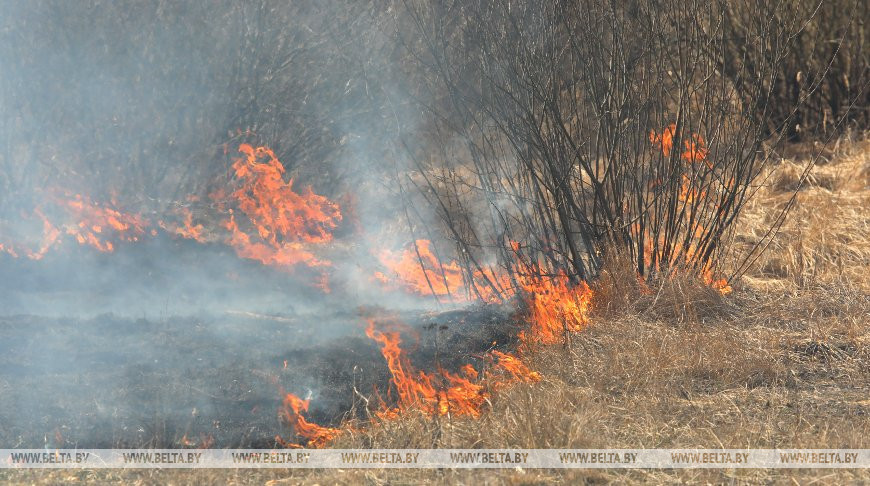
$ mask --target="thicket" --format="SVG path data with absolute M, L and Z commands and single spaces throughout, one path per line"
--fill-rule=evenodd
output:
M 867 26 L 859 14 L 867 6 L 843 2 L 821 4 L 749 1 L 591 1 L 551 2 L 483 0 L 441 3 L 406 2 L 412 24 L 402 38 L 416 66 L 423 68 L 418 99 L 435 100 L 427 106 L 434 147 L 404 140 L 418 167 L 429 204 L 438 208 L 446 230 L 465 261 L 466 279 L 498 293 L 500 285 L 479 272 L 497 254 L 497 262 L 511 274 L 565 274 L 574 279 L 594 279 L 609 256 L 628 255 L 641 276 L 649 278 L 684 266 L 708 275 L 723 268 L 733 222 L 755 189 L 759 173 L 780 141 L 807 136 L 823 137 L 852 124 L 866 127 L 868 71 L 864 40 Z M 749 255 L 731 266 L 729 276 L 739 273 Z
M 268 143 L 293 174 L 331 197 L 347 191 L 359 171 L 381 171 L 403 193 L 431 234 L 437 232 L 426 214 L 434 211 L 469 280 L 498 292 L 503 284 L 481 275 L 487 265 L 500 265 L 511 273 L 527 271 L 520 262 L 537 262 L 540 274 L 563 272 L 575 279 L 594 278 L 608 254 L 628 254 L 640 275 L 652 276 L 678 265 L 708 270 L 722 261 L 732 223 L 751 194 L 759 172 L 777 142 L 831 137 L 846 129 L 870 127 L 867 3 L 854 0 L 808 1 L 584 0 L 561 1 L 489 0 L 354 2 L 220 1 L 201 5 L 166 1 L 5 2 L 0 21 L 0 102 L 0 210 L 26 206 L 35 189 L 49 187 L 86 188 L 96 199 L 113 197 L 130 207 L 148 206 L 156 211 L 188 194 L 205 193 L 227 175 L 228 152 L 241 142 Z

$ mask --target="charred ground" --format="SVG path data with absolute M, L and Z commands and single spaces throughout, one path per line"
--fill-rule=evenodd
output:
M 363 397 L 373 397 L 376 389 L 388 400 L 390 374 L 377 345 L 363 334 L 365 323 L 360 315 L 384 311 L 370 309 L 331 315 L 261 315 L 240 313 L 215 316 L 136 319 L 108 314 L 88 319 L 11 316 L 0 318 L 2 332 L 0 418 L 4 424 L 0 441 L 22 448 L 60 447 L 99 448 L 126 447 L 180 447 L 194 444 L 221 447 L 271 448 L 286 426 L 277 420 L 283 389 L 312 400 L 309 417 L 321 424 L 338 425 L 343 419 L 364 417 Z M 483 367 L 482 354 L 491 349 L 502 349 L 514 343 L 517 330 L 507 309 L 492 307 L 445 312 L 406 312 L 401 315 L 407 327 L 402 334 L 415 368 L 431 373 L 440 367 L 454 373 L 467 362 Z

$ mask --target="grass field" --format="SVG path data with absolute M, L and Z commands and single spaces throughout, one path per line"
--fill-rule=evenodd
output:
M 795 207 L 772 244 L 726 298 L 688 279 L 667 281 L 647 296 L 634 291 L 616 269 L 600 281 L 591 327 L 560 344 L 535 349 L 527 356 L 530 366 L 544 377 L 539 383 L 516 385 L 492 398 L 492 408 L 480 418 L 435 418 L 413 413 L 337 439 L 335 447 L 444 448 L 870 448 L 870 141 L 853 141 L 832 146 L 798 194 Z M 461 484 L 528 484 L 541 482 L 718 483 L 735 482 L 792 484 L 870 482 L 870 470 L 581 470 L 560 472 L 543 470 L 461 471 L 439 470 L 368 470 L 257 471 L 251 470 L 3 471 L 1 481 L 19 484 L 54 484 L 90 481 L 135 484 L 411 484 L 430 482 Z M 778 164 L 738 221 L 735 250 L 739 252 L 760 239 L 791 195 L 805 160 L 798 152 Z

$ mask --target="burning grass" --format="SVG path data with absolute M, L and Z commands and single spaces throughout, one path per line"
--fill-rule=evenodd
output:
M 523 365 L 534 370 L 540 380 L 516 380 L 489 397 L 485 414 L 438 414 L 424 407 L 409 407 L 404 413 L 364 424 L 350 421 L 328 446 L 396 448 L 701 447 L 750 447 L 867 448 L 870 435 L 870 378 L 870 299 L 866 276 L 870 268 L 867 204 L 870 146 L 865 142 L 844 146 L 830 163 L 817 168 L 816 180 L 832 179 L 828 187 L 811 182 L 800 192 L 793 214 L 771 246 L 727 297 L 694 278 L 674 278 L 647 285 L 614 263 L 592 287 L 591 312 L 580 333 L 528 347 L 522 354 Z M 271 481 L 275 484 L 355 483 L 380 481 L 465 483 L 475 481 L 510 484 L 548 481 L 693 482 L 818 480 L 828 482 L 857 482 L 870 480 L 865 470 L 807 470 L 593 471 L 216 471 L 71 472 L 27 471 L 5 473 L 17 480 L 99 479 L 184 484 L 211 481 L 244 484 Z M 787 197 L 787 180 L 770 179 L 739 222 L 738 241 L 746 245 L 759 238 Z M 397 354 L 397 367 L 419 379 Z M 388 331 L 370 332 L 389 345 Z
M 676 322 L 633 312 L 614 312 L 607 317 L 596 316 L 593 324 L 567 342 L 538 348 L 526 358 L 542 375 L 540 383 L 517 383 L 492 397 L 492 407 L 478 418 L 467 416 L 437 416 L 418 409 L 362 429 L 349 429 L 330 445 L 336 447 L 418 448 L 443 447 L 496 448 L 601 447 L 870 447 L 867 392 L 870 388 L 870 336 L 864 319 L 870 310 L 866 297 L 848 290 L 816 288 L 783 295 L 737 292 L 736 301 L 711 308 L 703 320 Z M 347 484 L 391 482 L 465 484 L 476 481 L 497 484 L 525 484 L 555 481 L 654 483 L 671 482 L 787 482 L 791 479 L 842 483 L 868 481 L 865 470 L 816 470 L 582 471 L 511 470 L 499 471 L 337 471 L 111 471 L 77 472 L 27 471 L 11 473 L 19 480 L 62 480 L 137 481 L 141 484 L 221 482 L 235 484 Z
M 156 225 L 171 235 L 203 243 L 219 241 L 233 248 L 239 257 L 286 268 L 301 264 L 312 267 L 328 266 L 330 262 L 317 256 L 317 247 L 332 240 L 332 233 L 343 219 L 338 204 L 308 188 L 296 192 L 292 179 L 284 180 L 285 168 L 269 147 L 242 144 L 237 148 L 241 156 L 234 158 L 228 187 L 221 187 L 210 194 L 206 203 L 193 193 L 171 210 L 158 216 Z M 22 215 L 23 222 L 41 221 L 42 229 L 25 231 L 30 237 L 22 240 L 7 237 L 20 232 L 0 226 L 4 230 L 0 250 L 16 258 L 24 256 L 32 260 L 42 259 L 49 250 L 61 243 L 60 237 L 63 232 L 82 244 L 103 252 L 113 252 L 117 244 L 137 242 L 148 236 L 157 236 L 157 231 L 143 215 L 118 209 L 116 203 L 102 204 L 80 194 L 70 195 L 48 197 L 30 212 Z M 208 228 L 196 220 L 192 207 L 203 220 L 218 221 Z M 42 206 L 50 202 L 52 218 Z M 41 234 L 36 243 L 30 234 Z

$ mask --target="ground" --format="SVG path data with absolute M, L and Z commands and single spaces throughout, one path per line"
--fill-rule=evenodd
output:
M 612 272 L 599 282 L 592 325 L 556 345 L 532 349 L 525 358 L 544 378 L 536 384 L 518 384 L 492 398 L 492 408 L 479 419 L 422 416 L 414 413 L 338 439 L 335 447 L 422 448 L 439 447 L 548 448 L 870 448 L 870 277 L 870 141 L 847 141 L 830 147 L 795 200 L 790 216 L 763 255 L 752 263 L 745 277 L 734 283 L 734 293 L 724 297 L 687 279 L 664 282 L 647 295 L 637 292 L 633 280 Z M 509 470 L 258 471 L 252 470 L 4 471 L 0 479 L 12 483 L 52 484 L 90 480 L 134 484 L 197 484 L 208 482 L 231 484 L 371 484 L 436 482 L 440 483 L 525 484 L 548 481 L 565 482 L 833 483 L 870 482 L 870 471 L 864 470 L 579 470 L 565 471 Z M 807 158 L 798 153 L 776 163 L 735 227 L 735 255 L 761 239 L 789 198 Z

